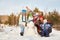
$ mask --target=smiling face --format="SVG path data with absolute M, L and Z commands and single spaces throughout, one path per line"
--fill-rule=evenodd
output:
M 40 19 L 41 20 L 43 20 L 42 16 Z
M 41 16 L 40 21 L 43 22 L 43 18 Z

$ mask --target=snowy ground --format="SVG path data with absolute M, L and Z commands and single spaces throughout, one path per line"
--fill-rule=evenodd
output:
M 51 32 L 50 37 L 41 37 L 41 36 L 36 34 L 36 37 L 34 34 L 33 36 L 31 35 L 26 36 L 24 33 L 24 36 L 20 36 L 19 31 L 20 31 L 20 27 L 6 27 L 2 29 L 5 29 L 1 32 L 0 33 L 0 40 L 60 40 L 60 31 L 57 31 L 53 29 L 52 34 Z

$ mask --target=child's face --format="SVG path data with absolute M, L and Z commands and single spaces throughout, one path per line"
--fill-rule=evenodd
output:
M 39 15 L 43 16 L 42 12 L 41 14 L 40 12 Z
M 43 18 L 40 18 L 41 21 L 43 21 Z

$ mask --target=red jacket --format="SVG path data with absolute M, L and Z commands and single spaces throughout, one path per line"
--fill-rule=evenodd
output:
M 39 18 L 44 18 L 44 17 L 39 15 Z

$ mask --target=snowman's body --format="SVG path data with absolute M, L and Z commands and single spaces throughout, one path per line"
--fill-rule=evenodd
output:
M 37 31 L 37 28 L 35 27 L 33 22 L 29 22 L 27 25 L 27 27 L 25 29 L 25 35 L 31 35 L 29 36 L 33 35 L 36 35 Z

